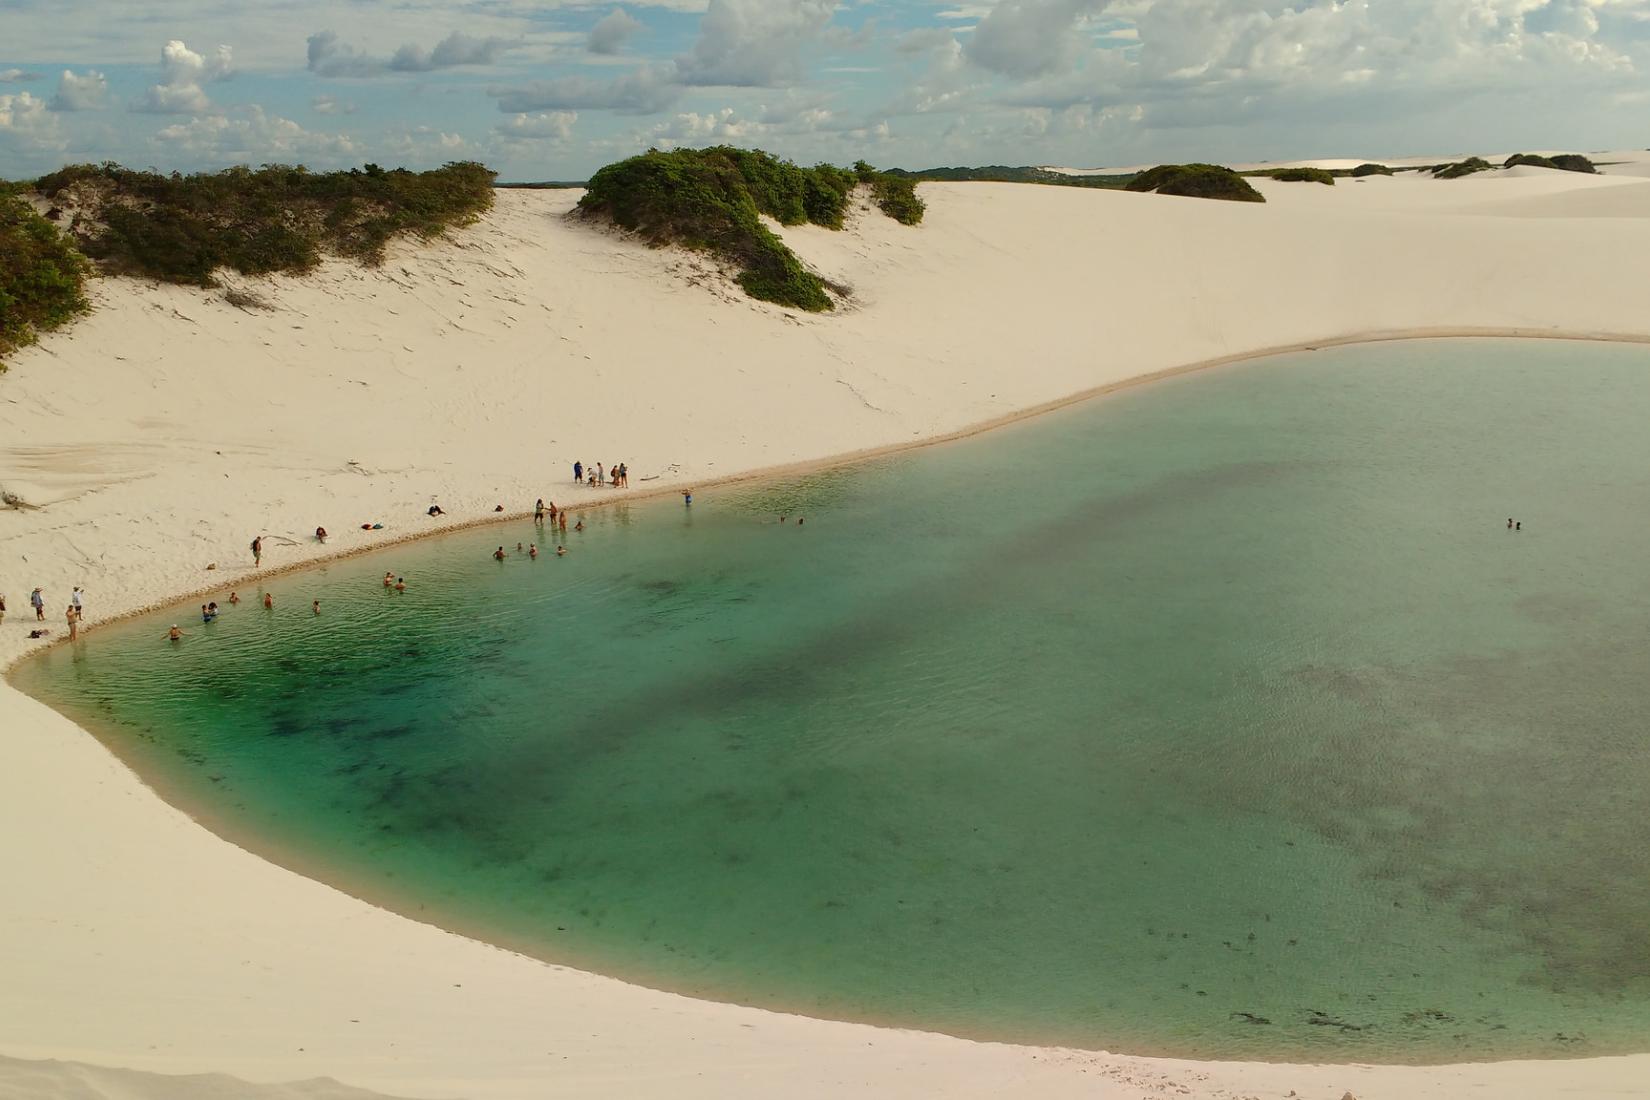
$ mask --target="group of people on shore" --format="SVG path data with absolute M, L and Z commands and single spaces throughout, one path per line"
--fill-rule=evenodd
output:
M 602 487 L 628 488 L 628 465 L 622 462 L 607 468 L 600 463 L 590 466 L 580 461 L 575 461 L 573 465 L 573 479 L 576 484 L 581 484 L 591 488 Z
M 69 603 L 65 610 L 64 617 L 70 640 L 77 638 L 84 615 L 84 588 L 74 585 Z M 30 593 L 29 602 L 37 622 L 42 623 L 46 621 L 46 601 L 42 587 L 36 585 Z M 35 639 L 49 636 L 50 631 L 47 627 L 32 629 L 28 637 Z M 4 622 L 7 606 L 4 593 L 0 593 L 0 625 Z

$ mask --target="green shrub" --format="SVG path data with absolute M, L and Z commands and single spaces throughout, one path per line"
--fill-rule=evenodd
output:
M 914 196 L 914 180 L 884 188 L 885 176 L 861 161 L 853 171 L 824 164 L 804 169 L 763 152 L 724 147 L 651 151 L 604 167 L 593 175 L 578 206 L 586 216 L 601 216 L 657 245 L 673 244 L 710 253 L 740 266 L 739 284 L 752 297 L 810 311 L 827 311 L 834 307 L 823 280 L 805 268 L 780 238 L 761 223 L 764 214 L 784 225 L 810 223 L 840 230 L 854 187 L 868 178 L 881 209 L 909 225 L 921 218 L 921 201 Z
M 50 198 L 64 197 L 85 209 L 72 228 L 83 250 L 111 271 L 204 286 L 213 285 L 213 271 L 226 267 L 247 275 L 312 271 L 325 254 L 338 254 L 372 266 L 382 262 L 388 241 L 405 233 L 428 239 L 475 220 L 491 206 L 494 173 L 480 164 L 460 161 L 432 171 L 385 170 L 370 164 L 359 170 L 319 173 L 292 166 L 236 167 L 210 174 L 185 175 L 135 171 L 113 164 L 68 166 L 37 181 L 36 190 Z
M 0 356 L 36 341 L 38 333 L 58 327 L 88 308 L 83 288 L 88 264 L 62 233 L 18 195 L 17 189 L 9 186 L 0 191 Z
M 1570 154 L 1562 154 L 1550 158 L 1532 154 L 1516 154 L 1507 159 L 1502 166 L 1507 168 L 1522 165 L 1592 174 L 1596 173 L 1596 166 L 1585 156 Z
M 904 225 L 916 225 L 921 222 L 926 209 L 924 201 L 916 195 L 917 179 L 897 176 L 884 173 L 878 175 L 872 184 L 873 194 L 879 209 L 888 216 Z
M 1154 192 L 1159 194 L 1251 202 L 1265 202 L 1264 197 L 1232 169 L 1209 164 L 1183 164 L 1161 165 L 1137 174 L 1126 186 L 1127 191 Z
M 1274 180 L 1285 182 L 1311 182 L 1334 186 L 1334 178 L 1331 173 L 1323 169 L 1311 167 L 1297 167 L 1272 170 L 1267 173 Z
M 1364 163 L 1352 169 L 1349 174 L 1355 178 L 1360 178 L 1375 175 L 1383 175 L 1390 176 L 1394 174 L 1394 170 L 1386 165 L 1374 163 Z
M 1433 171 L 1436 179 L 1453 179 L 1487 170 L 1493 167 L 1486 161 L 1476 156 L 1462 161 L 1441 166 Z

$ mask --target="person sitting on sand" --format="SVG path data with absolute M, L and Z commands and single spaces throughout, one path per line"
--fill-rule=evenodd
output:
M 324 526 L 317 526 L 315 533 L 315 537 L 320 544 L 325 544 L 328 536 Z
M 237 605 L 240 601 L 240 599 L 237 592 L 232 591 L 229 596 L 227 602 L 233 605 Z
M 557 545 L 556 552 L 557 556 L 565 556 L 566 552 L 567 552 L 565 546 Z
M 494 559 L 497 561 L 502 562 L 507 558 L 503 546 L 499 546 L 493 555 Z
M 175 642 L 181 640 L 185 633 L 180 629 L 178 625 L 173 624 L 166 635 L 166 639 Z
M 392 573 L 388 571 L 384 574 L 383 581 L 383 587 L 386 589 L 390 589 L 394 583 L 394 577 Z
M 528 548 L 528 554 L 530 558 L 536 560 L 539 553 L 535 544 L 530 544 Z
M 263 599 L 263 605 L 266 610 L 273 610 L 273 597 L 271 592 L 265 592 Z
M 500 503 L 495 506 L 494 513 L 501 513 L 505 510 L 503 505 Z
M 398 577 L 395 582 L 394 589 L 399 593 L 404 593 L 406 590 L 406 585 L 403 578 Z
M 438 504 L 432 504 L 427 511 L 427 515 L 432 517 L 441 516 L 445 514 Z

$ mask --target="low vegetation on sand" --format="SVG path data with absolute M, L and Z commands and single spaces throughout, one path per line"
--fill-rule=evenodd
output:
M 1263 174 L 1272 179 L 1283 182 L 1310 182 L 1333 186 L 1335 180 L 1331 172 L 1320 168 L 1310 167 L 1296 167 L 1269 170 Z
M 672 244 L 709 253 L 739 266 L 738 282 L 750 297 L 815 312 L 834 308 L 826 282 L 805 267 L 777 235 L 761 222 L 763 214 L 784 225 L 814 224 L 840 230 L 854 189 L 862 183 L 870 188 L 873 201 L 887 215 L 909 226 L 920 222 L 925 207 L 915 192 L 916 180 L 884 174 L 862 161 L 851 170 L 823 164 L 807 169 L 763 152 L 722 146 L 703 149 L 654 150 L 601 168 L 591 179 L 578 207 L 586 216 L 601 216 L 659 246 Z
M 1440 166 L 1434 169 L 1434 175 L 1436 179 L 1453 179 L 1491 169 L 1492 165 L 1481 158 L 1473 157 L 1465 160 Z
M 1250 202 L 1265 202 L 1264 198 L 1247 180 L 1229 168 L 1207 164 L 1183 164 L 1161 165 L 1137 174 L 1126 186 L 1126 190 L 1159 194 Z
M 181 175 L 131 170 L 114 164 L 68 166 L 37 181 L 36 190 L 70 218 L 68 232 L 84 252 L 112 273 L 147 276 L 170 282 L 211 286 L 215 270 L 226 267 L 247 275 L 307 272 L 329 253 L 372 265 L 381 263 L 389 240 L 405 233 L 428 239 L 475 220 L 492 205 L 494 172 L 475 162 L 458 162 L 425 173 L 367 165 L 364 169 L 323 173 L 292 166 L 236 167 L 212 174 Z
M 1587 157 L 1574 154 L 1562 154 L 1549 157 L 1527 154 L 1517 154 L 1508 158 L 1502 166 L 1507 168 L 1522 165 L 1591 174 L 1596 174 L 1597 170 L 1593 162 Z
M 87 309 L 84 285 L 88 263 L 51 222 L 41 216 L 10 185 L 0 184 L 0 358 L 15 349 L 35 342 L 39 333 L 58 327 Z
M 1381 175 L 1390 176 L 1394 174 L 1394 170 L 1386 165 L 1374 163 L 1364 163 L 1350 170 L 1349 175 L 1355 178 L 1361 178 L 1373 175 Z

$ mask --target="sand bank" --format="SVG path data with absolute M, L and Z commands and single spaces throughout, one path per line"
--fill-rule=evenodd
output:
M 1262 181 L 1266 206 L 1015 185 L 931 185 L 922 228 L 861 216 L 842 234 L 806 227 L 784 232 L 805 259 L 855 291 L 843 312 L 815 318 L 744 300 L 699 259 L 651 250 L 563 218 L 576 192 L 501 192 L 495 213 L 445 247 L 398 249 L 380 272 L 329 263 L 315 278 L 254 283 L 273 309 L 244 311 L 200 290 L 103 280 L 93 316 L 18 357 L 0 383 L 0 486 L 40 508 L 0 512 L 1 663 L 27 651 L 27 591 L 42 584 L 56 631 L 72 584 L 86 585 L 89 623 L 209 586 L 256 590 L 247 541 L 266 535 L 266 565 L 280 567 L 434 530 L 423 509 L 437 499 L 454 525 L 528 508 L 536 496 L 576 505 L 595 496 L 569 484 L 572 461 L 629 462 L 637 489 L 688 486 L 745 471 L 926 440 L 1163 370 L 1357 336 L 1468 332 L 1650 338 L 1641 292 L 1650 274 L 1650 187 L 1639 175 L 1592 177 L 1536 170 L 1451 181 L 1374 178 L 1330 187 Z M 246 854 L 161 802 L 82 730 L 8 688 L 0 688 L 0 873 L 11 888 L 0 901 L 0 1053 L 170 1073 L 224 1072 L 261 1083 L 319 1077 L 406 1096 L 772 1095 L 1119 1096 L 1456 1096 L 1478 1087 L 1509 1096 L 1640 1096 L 1650 1058 L 1432 1068 L 1204 1064 L 976 1043 L 699 1002 L 525 959 L 376 909 Z M 334 534 L 325 548 L 308 537 L 318 524 Z

